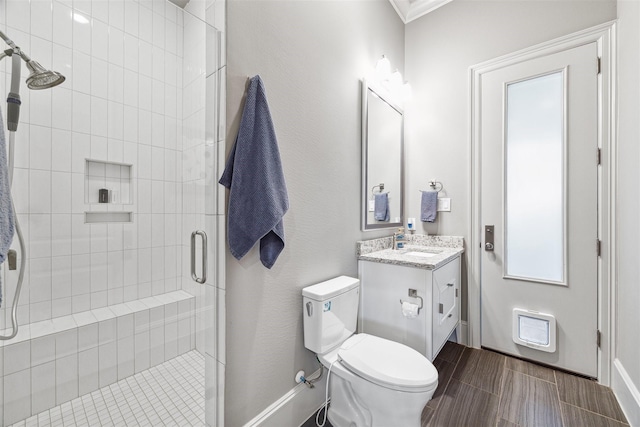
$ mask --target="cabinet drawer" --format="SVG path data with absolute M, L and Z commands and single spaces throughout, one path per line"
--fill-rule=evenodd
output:
M 438 343 L 443 343 L 457 324 L 459 320 L 460 288 L 460 258 L 456 258 L 447 264 L 438 269 L 433 272 L 433 281 L 432 285 L 433 299 L 433 328 L 434 350 L 438 350 Z

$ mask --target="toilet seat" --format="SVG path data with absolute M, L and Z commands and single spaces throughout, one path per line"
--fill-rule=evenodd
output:
M 361 333 L 354 335 L 345 341 L 338 351 L 338 357 L 341 361 L 342 365 L 354 373 L 380 386 L 390 389 L 408 392 L 423 392 L 432 390 L 437 387 L 438 373 L 435 367 L 421 354 L 415 350 L 405 345 L 368 334 Z

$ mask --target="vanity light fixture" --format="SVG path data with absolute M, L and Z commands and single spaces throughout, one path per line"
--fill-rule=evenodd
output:
M 381 59 L 377 61 L 376 68 L 376 78 L 378 83 L 389 80 L 391 73 L 391 65 L 389 60 L 383 55 Z
M 411 87 L 408 82 L 404 82 L 402 75 L 398 69 L 391 73 L 391 65 L 389 60 L 383 54 L 382 58 L 377 61 L 375 69 L 375 85 L 387 91 L 391 97 L 404 102 L 411 98 Z
M 411 85 L 407 82 L 405 82 L 402 86 L 402 95 L 401 95 L 403 100 L 406 101 L 410 100 L 412 97 L 412 90 Z
M 397 89 L 401 87 L 403 83 L 403 79 L 401 74 L 397 68 L 391 75 L 389 79 L 390 84 L 393 89 Z

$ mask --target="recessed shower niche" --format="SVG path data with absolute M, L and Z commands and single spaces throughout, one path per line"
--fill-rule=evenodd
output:
M 126 222 L 132 222 L 132 212 L 126 210 L 125 206 L 133 204 L 132 177 L 132 165 L 114 162 L 109 162 L 86 159 L 85 166 L 85 190 L 84 198 L 85 204 L 89 205 L 90 211 L 85 212 L 85 223 Z

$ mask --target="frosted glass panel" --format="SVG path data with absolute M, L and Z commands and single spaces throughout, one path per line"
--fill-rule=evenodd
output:
M 523 341 L 541 345 L 549 345 L 549 321 L 543 319 L 539 319 L 527 316 L 519 316 L 519 338 Z
M 505 252 L 507 276 L 554 282 L 564 282 L 564 158 L 563 118 L 564 106 L 563 73 L 558 72 L 507 85 L 506 132 L 506 210 L 505 217 L 506 245 Z

